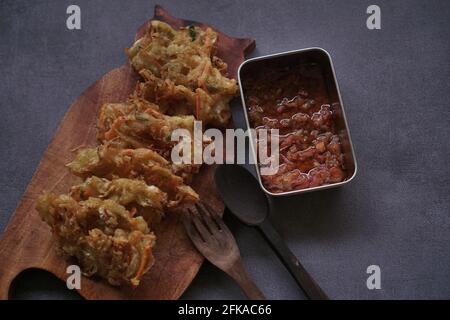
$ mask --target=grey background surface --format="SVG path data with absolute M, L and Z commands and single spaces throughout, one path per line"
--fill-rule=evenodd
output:
M 323 47 L 331 53 L 342 93 L 359 166 L 358 175 L 352 183 L 338 190 L 323 191 L 276 201 L 271 219 L 287 243 L 329 295 L 335 299 L 381 299 L 450 298 L 450 244 L 449 201 L 450 188 L 449 151 L 449 31 L 450 1 L 410 1 L 236 1 L 217 1 L 158 1 L 173 15 L 206 22 L 233 36 L 256 38 L 257 48 L 253 56 L 314 46 Z M 154 1 L 59 0 L 39 1 L 0 0 L 0 151 L 0 227 L 3 231 L 68 106 L 91 84 L 108 71 L 127 61 L 122 49 L 130 45 L 136 29 L 153 14 Z M 227 213 L 226 220 L 236 237 L 249 272 L 269 299 L 303 299 L 303 294 L 258 232 L 239 223 Z M 205 263 L 183 299 L 223 299 L 245 298 L 238 287 L 209 263 Z M 28 272 L 20 277 L 12 295 L 17 298 L 77 298 L 76 294 L 64 289 L 63 285 L 48 275 L 40 272 Z M 79 4 L 82 12 L 82 31 L 68 31 L 65 25 L 67 5 Z M 382 29 L 371 31 L 366 28 L 366 7 L 375 3 L 382 9 Z M 382 290 L 366 289 L 366 268 L 373 264 L 380 265 L 382 273 Z

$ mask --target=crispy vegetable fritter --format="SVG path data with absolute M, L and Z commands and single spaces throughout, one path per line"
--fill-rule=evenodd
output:
M 225 127 L 230 118 L 230 113 L 228 104 L 232 97 L 224 99 L 219 95 L 212 95 L 200 87 L 193 91 L 181 85 L 175 85 L 171 80 L 163 80 L 153 75 L 147 69 L 140 72 L 145 81 L 139 83 L 134 95 L 148 100 L 155 101 L 163 112 L 172 115 L 182 115 L 195 114 L 196 119 L 203 121 L 204 124 L 209 124 L 216 127 Z
M 168 208 L 174 208 L 194 203 L 199 200 L 198 194 L 190 187 L 184 184 L 183 179 L 173 173 L 171 164 L 156 152 L 149 149 L 142 148 L 134 149 L 121 149 L 111 145 L 102 145 L 96 148 L 88 148 L 80 150 L 74 160 L 67 165 L 73 174 L 85 178 L 93 175 L 110 179 L 121 177 L 136 179 L 143 179 L 147 184 L 156 186 L 164 192 L 168 193 Z
M 139 99 L 131 99 L 128 103 L 122 103 L 106 104 L 102 106 L 98 123 L 98 139 L 102 142 L 119 140 L 123 148 L 147 148 L 156 151 L 166 159 L 170 159 L 170 154 L 171 150 L 178 141 L 171 141 L 172 132 L 176 129 L 187 129 L 192 135 L 194 128 L 195 117 L 191 116 L 168 116 L 161 113 L 154 108 L 147 102 L 151 107 L 145 108 L 146 104 L 141 103 L 145 100 Z
M 161 113 L 154 106 L 158 107 L 142 99 L 131 99 L 125 103 L 113 103 L 103 105 L 101 109 L 98 124 L 98 139 L 103 143 L 109 142 L 121 148 L 147 148 L 156 151 L 167 160 L 171 160 L 171 151 L 176 144 L 183 143 L 187 143 L 191 144 L 191 150 L 194 150 L 194 122 L 195 118 L 192 116 L 168 116 Z M 200 164 L 194 164 L 194 152 L 190 163 L 173 164 L 172 167 L 175 174 L 182 176 L 188 184 L 191 180 L 193 174 L 198 173 L 201 166 Z M 190 138 L 185 141 L 173 141 L 171 140 L 172 132 L 177 129 L 186 129 L 190 134 Z M 202 146 L 212 142 L 200 135 Z
M 41 217 L 51 228 L 63 252 L 78 259 L 85 275 L 98 275 L 114 285 L 126 284 L 137 287 L 142 276 L 153 264 L 152 248 L 155 244 L 156 238 L 149 228 L 160 221 L 166 211 L 176 211 L 199 201 L 199 195 L 188 185 L 193 175 L 199 171 L 200 164 L 176 164 L 171 162 L 171 151 L 187 151 L 182 148 L 173 149 L 180 141 L 170 141 L 174 129 L 187 129 L 192 136 L 180 142 L 197 146 L 194 133 L 194 119 L 203 121 L 204 126 L 226 127 L 230 118 L 229 101 L 237 94 L 238 88 L 235 80 L 226 78 L 227 64 L 214 54 L 218 35 L 210 27 L 205 30 L 192 26 L 175 30 L 165 23 L 152 20 L 144 37 L 136 41 L 127 52 L 131 63 L 142 78 L 131 97 L 124 103 L 106 103 L 101 108 L 97 125 L 97 137 L 101 144 L 96 148 L 82 148 L 67 166 L 72 173 L 84 179 L 83 183 L 72 187 L 68 195 L 43 194 L 38 200 L 37 209 Z M 205 138 L 200 143 L 204 146 L 212 142 Z
M 148 110 L 152 110 L 159 111 L 159 106 L 143 99 L 136 99 L 138 98 L 122 103 L 106 103 L 101 107 L 98 119 L 97 128 L 97 136 L 98 140 L 102 141 L 108 138 L 110 139 L 114 137 L 108 135 L 116 135 L 115 128 L 114 124 L 117 119 L 131 114 L 137 114 L 142 113 Z
M 106 279 L 110 284 L 117 285 L 126 284 L 137 287 L 142 276 L 152 265 L 154 261 L 152 250 L 156 237 L 149 231 L 146 221 L 141 217 L 134 217 L 122 206 L 116 202 L 108 199 L 90 198 L 85 201 L 77 201 L 71 197 L 66 195 L 57 196 L 53 194 L 46 193 L 38 198 L 37 209 L 41 217 L 52 229 L 53 234 L 57 239 L 61 248 L 64 253 L 77 258 L 85 275 L 90 276 L 96 274 Z
M 225 127 L 230 118 L 230 113 L 228 103 L 238 90 L 236 81 L 225 76 L 227 67 L 226 63 L 214 55 L 218 35 L 210 27 L 205 30 L 195 26 L 174 30 L 166 23 L 159 21 L 152 21 L 144 37 L 138 40 L 134 44 L 127 52 L 133 67 L 147 80 L 138 87 L 137 94 L 142 97 L 158 104 L 163 112 L 172 115 L 195 114 L 198 119 L 214 126 Z
M 121 178 L 110 180 L 103 178 L 92 176 L 83 183 L 72 187 L 70 193 L 71 197 L 78 201 L 88 200 L 91 197 L 103 199 L 109 199 L 114 201 L 123 206 L 133 214 L 143 216 L 146 221 L 149 225 L 160 222 L 164 214 L 164 209 L 167 204 L 167 194 L 155 186 L 150 186 L 141 180 Z

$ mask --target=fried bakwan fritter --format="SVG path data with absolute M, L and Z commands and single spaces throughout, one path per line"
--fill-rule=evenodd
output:
M 145 109 L 145 100 L 139 99 L 132 99 L 126 103 L 106 104 L 102 106 L 98 123 L 98 138 L 101 142 L 114 141 L 120 141 L 123 148 L 147 148 L 156 151 L 167 159 L 170 159 L 170 154 L 171 150 L 178 141 L 171 141 L 172 132 L 177 129 L 186 129 L 193 135 L 195 117 L 191 116 L 168 116 L 161 113 L 151 106 Z
M 67 195 L 57 195 L 46 193 L 38 198 L 37 209 L 41 217 L 51 228 L 54 235 L 57 239 L 62 250 L 66 254 L 76 257 L 85 275 L 90 276 L 95 274 L 105 278 L 111 285 L 119 285 L 126 284 L 137 287 L 142 276 L 154 263 L 152 252 L 156 237 L 149 230 L 148 225 L 142 217 L 135 217 L 121 205 L 111 199 L 101 199 L 92 197 L 84 201 L 78 201 Z
M 104 143 L 110 142 L 116 146 L 123 148 L 147 148 L 156 151 L 166 159 L 171 161 L 171 153 L 174 146 L 180 143 L 191 143 L 190 150 L 194 150 L 194 124 L 195 118 L 192 116 L 167 116 L 157 111 L 154 105 L 142 99 L 131 99 L 126 103 L 122 103 L 106 104 L 102 106 L 98 123 L 98 139 Z M 172 166 L 174 173 L 183 177 L 185 182 L 189 183 L 193 174 L 198 173 L 201 166 L 200 164 L 194 164 L 194 152 L 192 152 L 190 163 L 180 163 Z M 177 129 L 185 129 L 190 135 L 186 141 L 180 141 L 184 137 L 180 137 L 178 141 L 172 141 L 172 133 Z M 200 135 L 202 145 L 206 145 L 212 142 Z
M 156 152 L 149 149 L 142 148 L 134 149 L 122 149 L 118 148 L 113 145 L 102 145 L 96 148 L 88 148 L 80 150 L 74 160 L 67 165 L 73 174 L 85 178 L 95 175 L 96 176 L 111 179 L 122 177 L 133 179 L 142 179 L 149 185 L 154 185 L 160 189 L 168 195 L 168 202 L 167 207 L 172 209 L 176 208 L 197 202 L 199 198 L 198 194 L 190 187 L 184 184 L 183 178 L 174 174 L 170 163 Z
M 107 103 L 103 104 L 100 110 L 97 126 L 97 138 L 101 141 L 106 140 L 106 137 L 113 138 L 107 135 L 115 134 L 114 128 L 114 124 L 118 118 L 132 114 L 137 114 L 142 113 L 148 110 L 152 110 L 159 111 L 159 106 L 146 100 L 134 98 L 129 101 L 121 103 Z
M 195 114 L 197 119 L 209 124 L 220 127 L 225 127 L 230 118 L 230 113 L 228 103 L 238 90 L 236 81 L 225 76 L 227 68 L 227 64 L 214 55 L 218 35 L 210 27 L 205 30 L 195 26 L 174 30 L 166 23 L 159 21 L 152 21 L 145 35 L 134 43 L 127 53 L 133 66 L 144 78 L 146 82 L 139 85 L 137 94 L 146 99 L 157 103 L 163 112 L 170 115 Z
M 205 30 L 193 26 L 176 30 L 161 21 L 152 21 L 143 38 L 139 39 L 127 52 L 131 63 L 142 78 L 131 97 L 124 103 L 105 103 L 100 110 L 97 126 L 97 138 L 102 144 L 96 148 L 80 149 L 74 160 L 67 165 L 72 173 L 84 179 L 83 183 L 72 187 L 68 195 L 43 194 L 38 200 L 37 209 L 41 217 L 51 228 L 63 252 L 78 259 L 83 271 L 87 276 L 98 275 L 114 285 L 126 284 L 137 287 L 142 276 L 153 264 L 152 250 L 156 239 L 148 227 L 160 221 L 165 211 L 176 211 L 199 201 L 199 195 L 187 184 L 201 166 L 197 164 L 172 163 L 171 152 L 176 151 L 186 152 L 178 143 L 197 145 L 194 133 L 194 119 L 202 120 L 204 126 L 226 127 L 230 118 L 229 102 L 237 93 L 238 89 L 235 80 L 226 78 L 227 64 L 214 55 L 218 34 L 209 28 Z M 179 141 L 170 141 L 175 129 L 186 129 L 192 136 Z M 201 140 L 204 147 L 211 140 Z M 185 154 L 177 154 L 184 159 Z
M 181 85 L 176 85 L 170 80 L 163 80 L 153 75 L 147 69 L 140 72 L 145 81 L 139 83 L 134 94 L 138 97 L 153 101 L 155 101 L 163 112 L 172 115 L 183 115 L 194 114 L 198 120 L 202 120 L 205 125 L 209 124 L 216 127 L 225 127 L 230 118 L 230 114 L 228 102 L 232 99 L 224 99 L 219 95 L 209 93 L 202 88 L 198 88 L 193 91 Z
M 121 178 L 110 180 L 93 176 L 81 184 L 72 187 L 70 193 L 71 197 L 78 201 L 82 201 L 87 200 L 91 197 L 103 199 L 110 199 L 123 206 L 133 214 L 143 216 L 146 221 L 149 225 L 160 222 L 164 214 L 164 209 L 167 205 L 167 194 L 154 185 L 149 186 L 141 180 Z

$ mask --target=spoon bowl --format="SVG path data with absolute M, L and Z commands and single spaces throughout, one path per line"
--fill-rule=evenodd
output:
M 216 170 L 215 175 L 215 181 L 220 194 L 228 209 L 242 222 L 251 226 L 256 226 L 261 224 L 267 217 L 269 210 L 269 205 L 267 196 L 262 190 L 256 178 L 247 170 L 243 167 L 235 164 L 220 165 Z

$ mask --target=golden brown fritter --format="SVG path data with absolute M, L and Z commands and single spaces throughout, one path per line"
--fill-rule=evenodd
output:
M 137 286 L 143 274 L 153 265 L 154 259 L 152 253 L 152 249 L 155 243 L 155 236 L 149 231 L 146 221 L 141 217 L 132 217 L 131 213 L 116 202 L 108 199 L 90 198 L 85 201 L 78 201 L 67 195 L 57 195 L 46 193 L 38 198 L 37 209 L 41 217 L 51 228 L 54 235 L 57 239 L 62 250 L 65 254 L 75 257 L 79 262 L 84 274 L 88 276 L 99 275 L 113 285 L 127 284 L 133 286 Z
M 199 195 L 188 185 L 193 175 L 199 171 L 200 164 L 176 164 L 171 162 L 171 154 L 180 141 L 170 141 L 174 129 L 187 129 L 192 136 L 181 141 L 185 144 L 197 145 L 193 134 L 195 117 L 206 125 L 225 127 L 230 120 L 229 102 L 237 93 L 236 80 L 226 78 L 227 64 L 214 55 L 218 34 L 209 28 L 205 30 L 193 26 L 174 30 L 163 22 L 153 21 L 143 38 L 139 39 L 127 52 L 132 65 L 143 78 L 128 101 L 121 103 L 107 103 L 102 106 L 97 125 L 97 138 L 103 144 L 95 148 L 86 148 L 79 151 L 75 159 L 67 165 L 72 173 L 83 178 L 84 182 L 71 188 L 69 195 L 44 194 L 38 199 L 37 209 L 43 220 L 49 224 L 63 252 L 78 259 L 84 273 L 89 276 L 96 274 L 106 279 L 112 284 L 137 286 L 141 277 L 153 264 L 152 250 L 156 238 L 147 226 L 158 222 L 165 212 L 181 209 L 198 201 Z M 201 140 L 203 146 L 212 142 Z
M 203 30 L 198 27 L 192 26 L 175 30 L 165 23 L 160 21 L 152 21 L 144 37 L 138 40 L 134 44 L 127 52 L 132 65 L 144 78 L 146 82 L 140 84 L 136 93 L 139 96 L 156 103 L 160 106 L 162 112 L 172 115 L 195 114 L 196 118 L 214 126 L 225 127 L 230 118 L 230 112 L 228 104 L 232 97 L 236 95 L 238 90 L 236 81 L 225 76 L 227 67 L 225 63 L 214 55 L 218 35 L 210 28 Z
M 99 141 L 105 140 L 108 135 L 107 132 L 111 134 L 115 131 L 111 131 L 114 127 L 114 123 L 118 118 L 132 114 L 136 114 L 144 112 L 149 109 L 157 111 L 159 110 L 159 106 L 155 104 L 143 99 L 134 98 L 126 102 L 120 103 L 107 103 L 103 104 L 100 110 L 97 126 L 97 137 Z M 108 137 L 108 140 L 113 137 Z
M 171 164 L 156 152 L 145 148 L 131 149 L 120 149 L 113 145 L 102 145 L 96 148 L 87 148 L 79 151 L 75 159 L 67 165 L 73 174 L 85 178 L 89 177 L 93 175 L 110 179 L 122 177 L 133 179 L 143 179 L 147 184 L 156 186 L 168 195 L 168 202 L 167 207 L 172 209 L 176 208 L 197 202 L 199 198 L 198 194 L 190 187 L 184 184 L 183 179 L 173 173 Z
M 230 120 L 229 102 L 234 95 L 225 98 L 220 94 L 212 94 L 199 87 L 193 91 L 188 88 L 181 85 L 177 85 L 169 79 L 164 80 L 156 77 L 147 70 L 142 70 L 140 73 L 145 81 L 138 84 L 135 92 L 135 96 L 156 102 L 159 106 L 161 111 L 170 115 L 185 115 L 194 114 L 197 120 L 202 120 L 204 125 L 211 125 L 215 127 L 225 127 Z
M 123 206 L 135 216 L 143 216 L 148 224 L 152 225 L 159 222 L 164 215 L 164 210 L 167 205 L 167 194 L 155 186 L 150 186 L 141 180 L 121 178 L 110 180 L 93 176 L 81 184 L 72 187 L 69 195 L 77 201 L 87 200 L 91 197 L 103 199 L 110 199 Z
M 158 106 L 141 99 L 134 98 L 125 103 L 106 104 L 102 106 L 98 123 L 98 139 L 103 143 L 110 143 L 121 148 L 147 148 L 157 152 L 167 160 L 171 160 L 171 153 L 174 146 L 180 143 L 187 143 L 191 144 L 190 149 L 194 151 L 194 122 L 195 118 L 192 116 L 168 116 L 157 111 Z M 190 163 L 173 164 L 174 173 L 183 177 L 188 184 L 191 180 L 193 174 L 198 173 L 201 166 L 200 164 L 194 164 L 192 151 Z M 182 136 L 179 141 L 172 141 L 172 133 L 177 129 L 185 129 L 191 135 L 184 142 Z M 206 145 L 212 142 L 200 135 L 202 145 Z
M 124 148 L 147 148 L 156 151 L 166 159 L 170 159 L 170 153 L 173 147 L 178 141 L 171 141 L 172 132 L 177 129 L 185 129 L 193 135 L 195 117 L 191 116 L 168 116 L 161 113 L 152 107 L 145 108 L 144 99 L 131 99 L 126 103 L 106 104 L 102 106 L 98 123 L 98 139 L 103 142 L 113 141 L 120 144 Z

